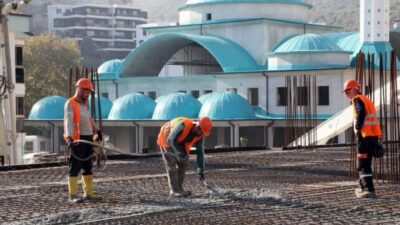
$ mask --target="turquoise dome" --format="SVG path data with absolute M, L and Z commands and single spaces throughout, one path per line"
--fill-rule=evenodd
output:
M 278 44 L 273 51 L 275 53 L 281 53 L 302 52 L 343 52 L 343 50 L 334 43 L 327 38 L 323 36 L 315 34 L 303 34 L 305 35 L 300 35 L 289 38 L 285 40 Z
M 198 100 L 201 104 L 205 104 L 203 103 L 214 95 L 212 94 L 215 94 L 215 92 L 211 92 L 211 93 L 206 94 L 199 97 Z
M 153 114 L 153 119 L 160 120 L 169 120 L 178 117 L 182 116 L 190 118 L 197 118 L 201 107 L 201 103 L 195 98 L 191 95 L 182 93 L 174 93 L 168 95 L 164 97 L 158 102 Z
M 208 99 L 204 102 L 199 113 L 199 117 L 204 116 L 210 117 L 210 118 L 219 120 L 232 119 L 257 119 L 254 111 L 247 100 L 241 96 L 235 93 L 231 92 L 223 92 L 221 93 L 215 93 Z
M 360 41 L 360 36 L 358 32 L 342 32 L 340 33 L 333 33 L 323 34 L 322 36 L 326 37 L 327 38 L 334 43 L 343 50 L 345 51 L 349 51 L 357 54 L 363 44 Z
M 108 99 L 101 96 L 100 99 L 101 110 L 102 118 L 107 118 L 112 107 L 113 103 Z M 98 117 L 99 112 L 98 105 L 98 98 L 96 94 L 95 99 L 95 108 L 96 116 Z M 91 101 L 91 95 L 89 98 L 89 104 Z M 91 114 L 91 107 L 89 107 L 89 111 Z
M 28 119 L 31 120 L 63 120 L 64 116 L 64 106 L 67 100 L 65 97 L 61 96 L 48 96 L 36 102 L 33 106 L 30 112 Z
M 151 98 L 140 93 L 135 93 L 131 94 L 127 94 L 115 100 L 114 101 L 108 117 L 109 120 L 119 120 L 142 119 L 148 119 L 152 116 L 156 103 Z
M 119 76 L 119 71 L 124 61 L 119 59 L 114 59 L 105 62 L 99 66 L 98 70 L 99 78 L 100 80 L 111 79 L 117 79 Z

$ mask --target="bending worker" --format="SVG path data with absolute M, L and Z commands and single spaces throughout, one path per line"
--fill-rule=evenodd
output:
M 364 95 L 361 94 L 360 85 L 356 80 L 349 80 L 345 82 L 343 91 L 351 101 L 353 106 L 354 128 L 355 135 L 357 139 L 357 145 L 358 169 L 360 180 L 360 184 L 361 188 L 355 190 L 356 197 L 361 198 L 372 198 L 376 197 L 373 181 L 373 177 L 371 165 L 372 163 L 373 152 L 377 145 L 382 133 L 379 122 L 377 118 L 376 111 L 374 104 L 371 100 Z
M 76 82 L 76 91 L 73 97 L 72 97 L 65 103 L 64 112 L 64 137 L 69 149 L 71 153 L 69 160 L 69 177 L 68 181 L 69 197 L 69 202 L 78 202 L 84 199 L 94 199 L 95 195 L 93 189 L 93 175 L 92 171 L 93 163 L 92 164 L 93 149 L 92 145 L 84 143 L 74 143 L 75 140 L 84 140 L 92 142 L 94 134 L 97 134 L 98 138 L 101 142 L 102 134 L 95 124 L 88 111 L 88 98 L 91 93 L 94 92 L 92 82 L 87 78 L 82 78 Z M 82 186 L 84 193 L 83 198 L 78 197 L 77 192 L 78 185 L 77 177 L 82 168 L 83 171 L 82 176 Z
M 185 174 L 188 164 L 189 154 L 192 146 L 196 147 L 197 159 L 197 173 L 200 181 L 204 181 L 204 163 L 203 140 L 203 135 L 208 136 L 212 128 L 212 121 L 207 117 L 200 117 L 198 121 L 194 121 L 188 118 L 182 117 L 178 117 L 163 125 L 158 136 L 157 144 L 160 146 L 168 177 L 168 182 L 170 189 L 170 197 L 185 197 L 191 195 L 191 192 L 183 190 L 183 185 Z

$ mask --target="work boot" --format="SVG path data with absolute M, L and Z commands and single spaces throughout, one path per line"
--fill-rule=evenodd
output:
M 83 196 L 83 200 L 93 201 L 97 201 L 101 199 L 101 198 L 95 195 L 96 194 L 88 195 L 84 194 Z
M 70 195 L 69 198 L 69 202 L 72 203 L 79 203 L 83 201 L 83 198 L 80 197 L 76 195 Z
M 374 191 L 363 191 L 361 192 L 357 192 L 355 193 L 357 198 L 376 198 L 376 195 Z
M 360 193 L 362 193 L 364 190 L 361 188 L 357 188 L 354 190 L 355 194 Z
M 172 198 L 176 197 L 174 198 L 178 198 L 185 197 L 183 193 L 181 192 L 176 192 L 170 191 L 170 197 Z

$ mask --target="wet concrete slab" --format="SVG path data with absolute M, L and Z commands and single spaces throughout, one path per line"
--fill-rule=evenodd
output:
M 136 159 L 125 161 L 109 161 L 105 170 L 95 170 L 95 190 L 101 199 L 95 202 L 85 201 L 79 204 L 72 204 L 67 201 L 67 166 L 0 172 L 0 224 L 230 224 L 400 224 L 400 185 L 376 183 L 378 199 L 357 199 L 354 194 L 357 182 L 349 178 L 349 150 L 342 148 L 338 149 L 330 148 L 314 150 L 276 151 L 266 150 L 214 153 L 206 155 L 206 177 L 207 187 L 197 180 L 195 169 L 196 162 L 194 154 L 190 156 L 190 165 L 185 182 L 185 188 L 192 190 L 193 195 L 186 198 L 170 198 L 164 166 L 160 157 Z

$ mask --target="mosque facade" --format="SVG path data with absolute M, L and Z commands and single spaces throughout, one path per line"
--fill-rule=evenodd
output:
M 111 144 L 117 148 L 133 153 L 156 151 L 155 141 L 160 126 L 165 122 L 178 116 L 197 118 L 201 116 L 207 116 L 213 119 L 215 127 L 211 135 L 205 142 L 206 148 L 222 147 L 261 146 L 268 148 L 282 146 L 287 106 L 287 77 L 296 77 L 309 76 L 315 80 L 314 90 L 305 90 L 305 93 L 315 93 L 310 97 L 315 104 L 314 118 L 320 122 L 332 116 L 349 104 L 341 91 L 344 80 L 354 78 L 356 55 L 360 50 L 369 53 L 387 52 L 392 50 L 391 41 L 398 43 L 399 33 L 398 29 L 389 30 L 389 1 L 361 0 L 361 26 L 360 32 L 341 32 L 343 28 L 313 23 L 309 21 L 312 5 L 300 0 L 188 0 L 184 6 L 179 9 L 179 24 L 163 26 L 143 27 L 149 37 L 123 59 L 116 59 L 105 62 L 98 69 L 100 84 L 101 101 L 110 109 L 103 114 L 105 130 Z M 27 120 L 32 122 L 44 120 L 33 116 Z M 345 136 L 340 134 L 337 141 L 344 142 Z M 53 117 L 59 123 L 60 118 Z

